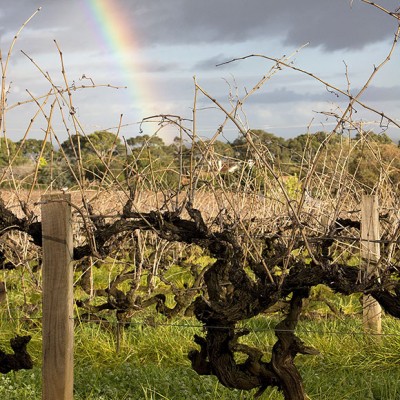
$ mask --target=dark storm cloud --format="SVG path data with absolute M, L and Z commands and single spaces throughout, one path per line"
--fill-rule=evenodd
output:
M 218 0 L 171 0 L 167 2 L 158 0 L 147 3 L 138 24 L 148 33 L 147 40 L 156 43 L 191 43 L 204 42 L 235 43 L 257 38 L 265 40 L 274 37 L 282 37 L 286 43 L 297 46 L 309 41 L 311 46 L 321 46 L 328 50 L 361 48 L 367 44 L 377 42 L 392 35 L 396 27 L 396 20 L 371 6 L 356 0 L 350 6 L 350 0 L 292 0 L 278 1 L 252 0 Z M 398 0 L 380 0 L 381 4 L 393 12 L 399 5 Z
M 71 1 L 55 0 L 51 1 L 39 0 L 18 0 L 14 1 L 3 1 L 1 6 L 0 19 L 0 30 L 3 32 L 10 32 L 14 34 L 22 25 L 40 6 L 42 9 L 35 17 L 32 23 L 29 26 L 34 23 L 38 28 L 45 29 L 51 29 L 55 27 L 59 27 L 61 20 L 65 22 L 61 24 L 66 26 L 71 23 L 70 19 L 75 14 L 71 5 L 77 1 L 73 0 Z
M 280 1 L 262 0 L 153 0 L 144 2 L 140 0 L 107 0 L 120 6 L 132 23 L 132 31 L 136 33 L 141 44 L 146 46 L 182 44 L 194 44 L 211 42 L 222 43 L 239 43 L 255 39 L 264 40 L 279 37 L 288 45 L 298 46 L 309 41 L 311 46 L 322 46 L 325 50 L 348 49 L 359 49 L 370 43 L 375 43 L 393 35 L 396 25 L 395 19 L 358 0 L 344 0 L 286 0 Z M 30 26 L 50 29 L 55 27 L 69 29 L 68 36 L 71 42 L 84 47 L 88 45 L 82 36 L 87 26 L 86 16 L 82 11 L 82 0 L 51 0 L 19 0 L 3 2 L 0 17 L 0 33 L 15 31 L 26 18 L 38 7 L 42 5 L 43 9 Z M 379 3 L 394 12 L 399 5 L 398 0 L 380 0 Z
M 400 102 L 400 86 L 396 86 L 388 87 L 384 87 L 370 86 L 362 97 L 361 99 L 362 101 L 385 102 Z
M 161 73 L 176 72 L 181 70 L 181 67 L 179 63 L 172 62 L 152 61 L 153 62 L 144 63 L 138 66 L 138 70 L 142 71 L 146 71 L 146 73 Z
M 228 68 L 232 69 L 232 66 L 238 65 L 236 64 L 231 64 L 230 63 L 229 68 L 227 64 L 223 65 L 220 65 L 227 62 L 227 60 L 231 60 L 235 57 L 229 57 L 223 54 L 224 53 L 220 53 L 212 57 L 204 59 L 198 62 L 193 65 L 192 70 L 198 71 L 199 70 L 214 70 L 218 65 L 218 69 Z
M 326 92 L 318 93 L 301 93 L 285 88 L 270 91 L 262 92 L 254 94 L 250 100 L 249 98 L 250 103 L 274 104 L 283 103 L 289 103 L 305 101 L 328 101 L 329 97 Z
M 41 0 L 18 0 L 16 1 L 8 1 L 2 4 L 0 15 L 0 43 L 2 50 L 11 43 L 12 38 L 27 20 L 30 17 L 41 7 L 41 10 L 29 22 L 24 28 L 18 39 L 14 48 L 14 54 L 21 49 L 25 50 L 29 47 L 29 52 L 37 54 L 54 52 L 56 48 L 53 41 L 57 40 L 62 49 L 69 52 L 76 50 L 80 50 L 86 47 L 85 38 L 87 30 L 84 15 L 78 12 L 80 7 L 75 6 L 79 3 L 75 0 L 68 1 L 56 0 L 51 1 Z
M 303 101 L 312 102 L 327 102 L 340 103 L 348 101 L 347 97 L 343 95 L 337 95 L 333 92 L 329 92 L 324 90 L 315 93 L 305 92 L 300 92 L 284 88 L 262 92 L 254 94 L 249 101 L 251 103 L 272 104 L 285 103 L 298 103 Z M 365 101 L 377 103 L 392 102 L 400 102 L 400 86 L 388 87 L 384 87 L 370 86 L 363 95 L 360 100 L 363 102 Z M 358 93 L 360 89 L 354 89 L 353 93 Z

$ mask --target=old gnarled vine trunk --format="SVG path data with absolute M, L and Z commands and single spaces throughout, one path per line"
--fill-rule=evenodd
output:
M 289 400 L 302 400 L 306 399 L 301 377 L 294 363 L 294 359 L 297 354 L 308 354 L 313 355 L 318 354 L 317 350 L 311 347 L 306 346 L 294 333 L 301 311 L 303 298 L 308 297 L 308 290 L 294 291 L 290 304 L 290 309 L 285 319 L 276 325 L 275 329 L 275 333 L 278 339 L 272 350 L 272 356 L 271 363 L 273 370 L 279 378 L 285 399 Z
M 209 248 L 217 260 L 206 273 L 204 277 L 208 295 L 196 298 L 194 310 L 196 316 L 204 325 L 207 333 L 205 337 L 195 336 L 195 342 L 200 346 L 200 350 L 191 350 L 188 355 L 194 370 L 201 375 L 215 375 L 225 387 L 243 390 L 258 389 L 256 396 L 260 395 L 267 387 L 274 386 L 281 390 L 287 400 L 305 400 L 305 394 L 301 377 L 294 363 L 294 359 L 298 353 L 307 354 L 317 354 L 317 351 L 304 345 L 294 333 L 301 311 L 303 298 L 308 297 L 309 289 L 305 289 L 293 291 L 289 311 L 285 319 L 276 326 L 275 332 L 278 340 L 273 348 L 271 362 L 262 361 L 263 353 L 256 349 L 238 342 L 240 337 L 249 333 L 245 330 L 235 330 L 236 323 L 247 319 L 259 314 L 277 301 L 277 288 L 264 279 L 251 279 L 243 267 L 243 256 L 242 251 L 233 238 L 228 235 L 214 239 Z M 235 353 L 245 354 L 247 357 L 244 362 L 238 362 Z

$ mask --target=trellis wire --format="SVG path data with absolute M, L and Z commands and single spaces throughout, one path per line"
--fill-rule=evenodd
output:
M 158 327 L 167 327 L 185 329 L 199 329 L 203 330 L 210 329 L 216 329 L 225 330 L 232 329 L 232 326 L 223 326 L 211 325 L 175 323 L 158 322 L 150 323 L 146 320 L 138 321 L 115 321 L 92 319 L 82 319 L 78 317 L 72 317 L 71 319 L 83 325 L 87 323 L 91 323 L 96 325 L 123 326 L 137 326 L 157 328 Z M 263 328 L 253 328 L 244 324 L 243 326 L 236 326 L 234 330 L 243 331 L 249 331 L 249 333 L 276 332 L 293 332 L 309 334 L 338 335 L 351 335 L 368 336 L 391 337 L 400 337 L 400 333 L 385 333 L 377 334 L 369 332 L 358 331 L 339 331 L 329 330 L 307 329 L 299 329 L 297 328 L 293 330 L 287 329 L 277 329 L 271 326 Z M 40 321 L 43 317 L 20 317 L 10 318 L 6 318 L 11 321 Z M 362 322 L 361 317 L 359 322 Z M 267 316 L 264 318 L 271 318 Z M 323 317 L 319 320 L 322 321 Z

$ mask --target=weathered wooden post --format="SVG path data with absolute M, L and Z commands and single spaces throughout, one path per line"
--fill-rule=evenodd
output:
M 364 269 L 365 279 L 369 279 L 374 275 L 378 277 L 379 272 L 377 267 L 380 257 L 380 244 L 378 198 L 376 195 L 362 195 L 361 214 L 361 254 L 362 266 Z M 363 324 L 365 332 L 381 335 L 381 307 L 377 301 L 370 295 L 363 295 Z
M 72 235 L 71 194 L 53 194 L 42 196 L 42 205 L 41 212 L 42 218 L 43 258 L 42 276 L 43 282 L 43 301 L 42 336 L 43 340 L 42 395 L 42 400 L 73 400 L 73 279 L 72 256 L 73 248 Z

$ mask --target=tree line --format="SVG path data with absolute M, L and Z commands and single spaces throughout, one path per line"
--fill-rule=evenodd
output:
M 47 186 L 51 184 L 56 188 L 71 187 L 81 178 L 90 184 L 103 184 L 109 179 L 125 184 L 134 175 L 146 176 L 151 172 L 153 181 L 172 187 L 177 187 L 182 181 L 182 177 L 192 173 L 193 163 L 202 171 L 202 178 L 207 178 L 207 171 L 211 174 L 218 172 L 231 182 L 235 180 L 235 167 L 245 164 L 253 168 L 252 175 L 257 176 L 257 162 L 246 138 L 241 136 L 231 142 L 207 139 L 189 143 L 177 137 L 167 145 L 162 138 L 156 135 L 151 136 L 146 134 L 124 139 L 109 131 L 97 131 L 87 135 L 73 135 L 56 147 L 50 143 L 35 139 L 26 139 L 15 142 L 4 138 L 0 138 L 0 167 L 3 171 L 11 164 L 14 177 L 28 185 L 37 185 Z M 367 191 L 371 191 L 378 182 L 384 178 L 397 186 L 400 182 L 400 148 L 385 134 L 377 134 L 371 131 L 358 133 L 352 137 L 337 134 L 328 138 L 328 133 L 322 131 L 286 139 L 262 130 L 252 130 L 252 144 L 257 146 L 278 175 L 300 177 L 313 160 L 322 145 L 325 149 L 326 156 L 319 160 L 316 166 L 316 171 L 325 174 L 337 168 L 338 163 L 345 164 L 346 171 Z M 2 186 L 7 186 L 7 175 L 3 173 Z M 259 173 L 258 180 L 266 179 Z

